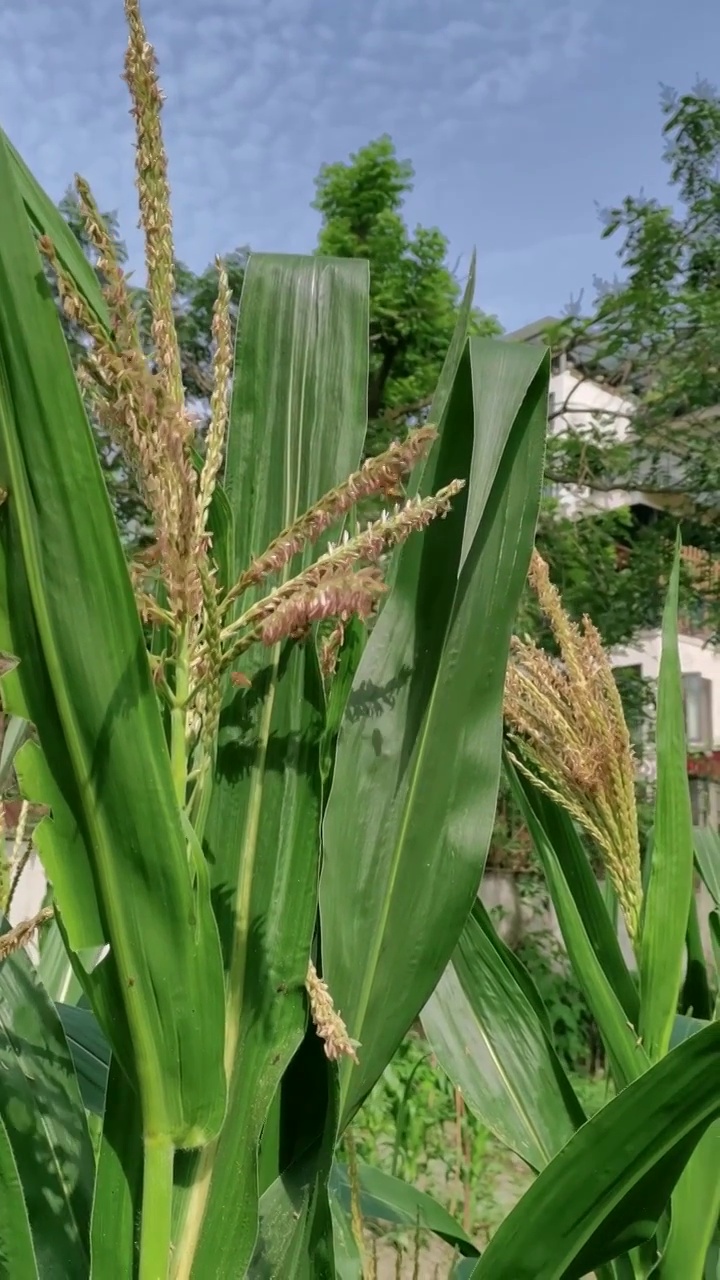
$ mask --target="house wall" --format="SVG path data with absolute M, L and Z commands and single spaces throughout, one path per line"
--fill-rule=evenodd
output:
M 608 391 L 598 384 L 580 377 L 569 368 L 552 375 L 550 382 L 550 435 L 561 436 L 569 431 L 607 434 L 607 439 L 623 441 L 626 436 L 633 408 L 630 402 Z M 559 504 L 564 515 L 579 516 L 613 510 L 646 500 L 639 492 L 618 489 L 604 492 L 577 485 L 550 485 L 549 491 Z M 552 413 L 562 408 L 563 412 L 553 418 Z
M 570 428 L 574 431 L 582 431 L 584 427 L 590 432 L 599 431 L 616 441 L 625 441 L 634 407 L 630 401 L 615 394 L 599 384 L 580 376 L 569 367 L 562 371 L 553 374 L 550 381 L 550 393 L 556 409 L 563 409 L 562 414 L 552 420 L 551 429 L 554 435 Z
M 606 434 L 609 440 L 622 440 L 626 437 L 633 411 L 632 403 L 610 392 L 597 383 L 582 378 L 570 368 L 565 367 L 554 373 L 550 382 L 551 410 L 563 407 L 563 412 L 551 420 L 551 433 L 557 436 L 568 430 L 582 431 L 583 427 Z M 550 491 L 565 515 L 577 519 L 597 513 L 641 503 L 650 506 L 658 505 L 653 495 L 637 491 L 613 490 L 599 493 L 582 486 L 551 486 Z M 684 674 L 697 674 L 711 682 L 712 724 L 712 747 L 720 749 L 720 650 L 709 645 L 702 638 L 691 635 L 680 635 L 679 642 L 681 668 Z M 661 646 L 660 631 L 655 631 L 638 637 L 633 645 L 612 655 L 614 666 L 639 666 L 644 678 L 654 680 L 658 678 Z M 710 788 L 706 820 L 715 826 L 720 826 L 720 787 L 716 784 Z M 654 761 L 649 753 L 644 763 L 644 772 L 651 777 L 654 771 Z
M 562 932 L 554 906 L 541 886 L 534 892 L 529 893 L 527 887 L 522 889 L 517 877 L 510 873 L 491 870 L 484 875 L 479 894 L 483 903 L 493 916 L 499 935 L 511 947 L 515 949 L 522 939 L 534 934 L 552 935 L 556 943 L 563 945 Z M 709 916 L 715 905 L 704 885 L 697 881 L 695 894 L 703 948 L 708 965 L 713 966 L 713 951 L 709 923 Z M 622 952 L 629 968 L 634 971 L 636 964 L 633 949 L 623 922 L 619 919 L 617 933 Z
M 712 744 L 714 749 L 720 748 L 720 652 L 698 637 L 680 635 L 678 644 L 682 674 L 698 674 L 712 683 L 711 699 L 712 707 Z M 612 656 L 613 666 L 639 666 L 644 679 L 656 681 L 659 674 L 661 647 L 661 637 L 659 631 L 640 636 L 634 645 L 618 650 Z

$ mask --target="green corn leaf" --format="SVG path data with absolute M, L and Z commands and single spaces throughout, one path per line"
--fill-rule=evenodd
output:
M 466 923 L 451 962 L 422 1013 L 422 1023 L 434 1054 L 473 1112 L 505 1144 L 537 1171 L 543 1168 L 585 1120 L 585 1115 L 550 1041 L 546 1027 L 526 993 L 529 974 L 521 987 L 514 971 L 518 963 L 498 937 L 482 904 L 476 903 Z
M 627 1018 L 636 1027 L 639 1019 L 639 997 L 636 983 L 628 968 L 617 936 L 615 900 L 600 889 L 576 826 L 568 813 L 550 797 L 534 785 L 525 774 L 520 775 L 505 752 L 505 770 L 526 819 L 533 822 L 533 830 L 540 836 L 541 829 L 552 850 L 593 950 L 596 954 L 609 983 Z
M 707 1256 L 720 1219 L 720 1121 L 708 1128 L 700 1140 L 678 1182 L 672 1197 L 672 1209 L 669 1233 L 657 1271 L 657 1280 L 703 1280 Z
M 712 1016 L 713 998 L 709 983 L 696 899 L 694 891 L 691 896 L 688 923 L 686 931 L 686 948 L 687 962 L 680 1003 L 680 1009 L 693 1014 L 696 1018 L 709 1020 Z
M 501 1225 L 472 1274 L 475 1280 L 498 1280 L 505 1276 L 518 1280 L 576 1280 L 652 1237 L 674 1186 L 706 1129 L 720 1116 L 720 1078 L 716 1067 L 720 1048 L 720 1024 L 713 1024 L 684 1042 L 613 1099 L 578 1132 L 547 1167 Z
M 709 913 L 708 919 L 715 971 L 716 975 L 720 975 L 720 911 L 715 909 Z M 716 998 L 714 1014 L 715 1020 L 719 1016 L 718 1012 L 720 1005 L 720 993 Z
M 361 1043 L 360 1066 L 342 1069 L 343 1123 L 347 1123 L 381 1073 L 446 966 L 477 891 L 492 827 L 499 775 L 502 695 L 512 620 L 525 576 L 535 528 L 544 446 L 548 367 L 543 350 L 470 338 L 441 425 L 441 436 L 424 469 L 421 492 L 435 491 L 457 476 L 470 482 L 448 517 L 402 547 L 393 589 L 363 653 L 339 739 L 333 782 L 324 822 L 324 854 L 320 894 L 324 974 L 353 1039 Z
M 251 1278 L 292 1276 L 294 1280 L 337 1280 L 333 1252 L 333 1221 L 328 1187 L 337 1127 L 337 1073 L 325 1057 L 317 1036 L 309 1030 L 283 1081 L 283 1094 L 293 1113 L 284 1132 L 282 1172 L 260 1197 L 258 1237 L 248 1273 Z
M 604 1041 L 616 1080 L 624 1086 L 648 1068 L 649 1061 L 627 1012 L 628 1006 L 633 1007 L 637 1019 L 637 995 L 628 973 L 599 888 L 588 866 L 595 892 L 581 869 L 588 862 L 573 826 L 554 802 L 517 771 L 506 753 L 504 760 L 505 773 L 512 793 L 522 814 L 543 867 L 547 884 L 557 915 L 567 952 Z
M 336 1195 L 331 1194 L 330 1198 L 333 1232 L 333 1240 L 336 1274 L 337 1280 L 364 1280 L 362 1260 L 352 1229 L 349 1213 L 344 1209 Z
M 681 545 L 679 534 L 663 618 L 662 645 L 657 701 L 656 736 L 657 773 L 655 789 L 654 836 L 650 874 L 643 907 L 639 958 L 641 1001 L 640 1030 L 648 1056 L 654 1061 L 667 1051 L 681 987 L 686 934 L 693 889 L 693 865 L 694 851 L 680 661 L 678 647 L 677 619 Z
M 0 1275 L 3 1280 L 41 1280 L 38 1271 L 23 1190 L 12 1147 L 3 1120 L 0 1116 Z
M 710 1247 L 707 1256 L 703 1280 L 720 1280 L 720 1229 L 717 1229 Z
M 0 137 L 11 164 L 15 183 L 24 205 L 29 222 L 37 236 L 46 235 L 52 240 L 60 263 L 74 282 L 85 302 L 104 329 L 109 330 L 110 324 L 108 309 L 94 269 L 57 206 L 44 191 L 4 132 L 0 128 Z
M 720 834 L 711 827 L 694 827 L 693 832 L 693 838 L 695 858 L 697 868 L 716 906 L 720 908 Z
M 345 632 L 345 643 L 339 657 L 338 667 L 330 688 L 326 717 L 325 743 L 323 754 L 323 780 L 326 786 L 334 764 L 338 735 L 359 662 L 367 640 L 367 626 L 353 618 Z M 433 397 L 429 418 L 433 422 L 441 421 L 447 406 L 466 344 L 474 294 L 476 257 L 473 251 L 465 289 L 452 338 Z M 409 496 L 417 496 L 427 460 L 423 460 L 407 478 L 405 488 Z M 394 583 L 399 560 L 399 552 L 396 548 L 384 575 L 389 589 Z
M 716 907 L 709 913 L 708 920 L 717 988 L 717 982 L 720 975 L 720 904 L 720 835 L 712 827 L 694 828 L 693 833 L 694 850 L 697 869 Z M 716 996 L 714 1017 L 718 1018 L 719 1000 Z
M 674 1048 L 685 1040 L 690 1036 L 695 1034 L 708 1025 L 708 1020 L 704 1020 L 698 1019 L 684 1015 L 678 1015 L 674 1021 L 673 1029 L 670 1040 L 670 1048 Z
M 466 1258 L 460 1257 L 454 1265 L 450 1276 L 450 1280 L 468 1280 L 473 1274 L 476 1266 L 476 1262 L 474 1258 Z
M 658 1269 L 658 1280 L 705 1280 L 707 1262 L 720 1213 L 720 1179 L 716 1176 L 720 1162 L 720 1126 L 716 1123 L 704 1134 L 681 1177 L 672 1198 L 672 1215 L 667 1240 Z M 702 1013 L 704 994 L 707 989 L 707 976 L 697 920 L 697 907 L 692 897 L 688 946 L 688 974 L 685 981 L 684 994 L 688 991 L 689 979 L 695 970 L 693 985 L 699 1017 L 677 1016 L 674 1021 L 670 1042 L 671 1048 L 704 1028 L 712 1012 L 711 1005 Z M 708 876 L 711 882 L 714 870 L 713 851 L 713 837 L 717 842 L 717 833 L 709 829 L 696 829 L 696 860 L 699 865 L 705 852 L 709 855 Z M 704 830 L 709 832 L 710 840 L 703 839 Z M 699 846 L 703 852 L 698 859 L 697 853 Z M 692 930 L 693 916 L 697 926 Z
M 378 1168 L 359 1162 L 357 1168 L 360 1198 L 360 1208 L 363 1219 L 380 1220 L 403 1228 L 428 1230 L 455 1247 L 465 1256 L 478 1257 L 479 1251 L 471 1238 L 455 1220 L 449 1212 L 430 1195 Z M 344 1164 L 335 1162 L 330 1183 L 331 1192 L 347 1214 L 350 1210 L 351 1196 L 349 1172 Z
M 251 681 L 251 689 L 229 689 L 222 712 L 216 774 L 204 838 L 228 977 L 227 1054 L 232 1067 L 228 1113 L 219 1143 L 202 1157 L 179 1164 L 175 1212 L 178 1277 L 241 1274 L 253 1250 L 257 1228 L 257 1146 L 266 1115 L 286 1067 L 302 1040 L 307 1018 L 304 986 L 316 917 L 321 793 L 320 756 L 325 703 L 313 643 L 250 652 L 240 668 Z M 358 467 L 365 432 L 368 365 L 368 275 L 365 263 L 273 255 L 252 255 L 245 276 L 237 333 L 236 367 L 224 483 L 234 522 L 233 579 L 294 518 Z
M 97 1164 L 95 1195 L 92 1208 L 91 1235 L 92 1265 L 89 1280 L 137 1280 L 139 1259 L 139 1236 L 142 1218 L 143 1161 L 142 1116 L 138 1096 L 116 1059 L 112 1058 L 109 1065 L 103 1126 Z
M 328 1204 L 328 1229 L 319 1240 L 312 1241 L 310 1227 L 314 1218 L 321 1189 L 315 1165 L 308 1165 L 296 1179 L 291 1170 L 274 1181 L 260 1199 L 260 1233 L 255 1252 L 246 1273 L 249 1280 L 264 1280 L 271 1277 L 291 1277 L 295 1280 L 336 1280 L 336 1271 L 334 1263 L 331 1209 Z
M 19 716 L 10 716 L 5 728 L 0 753 L 0 788 L 4 788 L 7 784 L 14 764 L 15 756 L 30 735 L 31 727 L 27 721 Z
M 28 797 L 49 804 L 54 818 L 44 822 L 38 841 L 71 951 L 110 944 L 110 954 L 86 981 L 101 1023 L 129 1072 L 137 1072 L 146 1129 L 185 1146 L 201 1142 L 218 1129 L 225 1108 L 222 1064 L 224 986 L 217 930 L 207 895 L 193 877 L 173 788 L 168 752 L 132 590 L 91 435 L 56 314 L 15 181 L 16 168 L 4 140 L 0 139 L 0 482 L 10 495 L 0 510 L 0 645 L 18 656 L 21 664 L 3 682 L 9 708 L 36 724 L 44 754 L 27 742 L 16 761 Z
M 4 959 L 0 973 L 0 1175 L 7 1173 L 4 1145 L 9 1142 L 23 1190 L 27 1218 L 41 1280 L 64 1280 L 69 1276 L 87 1276 L 89 1265 L 89 1230 L 94 1174 L 93 1154 L 78 1083 L 60 1018 L 36 977 L 28 957 L 21 950 Z M 15 1272 L 11 1269 L 3 1274 L 14 1280 Z M 20 1239 L 22 1215 L 17 1224 Z
M 48 995 L 53 1001 L 67 1005 L 76 1005 L 83 994 L 82 986 L 74 970 L 58 923 L 53 918 L 43 929 L 39 937 L 39 948 L 40 954 L 37 969 L 39 978 Z M 98 961 L 103 951 L 97 947 L 92 957 L 92 962 Z
M 64 1031 L 73 1062 L 84 1106 L 89 1111 L 99 1116 L 103 1116 L 110 1056 L 110 1047 L 91 1009 L 56 1002 L 55 1007 Z

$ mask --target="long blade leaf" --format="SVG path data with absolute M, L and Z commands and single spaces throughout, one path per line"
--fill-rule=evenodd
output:
M 466 923 L 451 962 L 422 1013 L 422 1023 L 434 1054 L 454 1084 L 459 1087 L 468 1106 L 499 1139 L 538 1172 L 586 1119 L 533 1004 L 517 981 L 504 944 L 500 941 L 482 904 L 477 902 Z
M 251 652 L 242 668 L 252 688 L 229 690 L 223 709 L 216 774 L 205 839 L 228 979 L 226 1060 L 231 1074 L 228 1114 L 219 1143 L 180 1173 L 176 1204 L 178 1277 L 241 1273 L 251 1255 L 257 1229 L 257 1145 L 270 1103 L 306 1028 L 304 987 L 316 916 L 321 791 L 320 760 L 324 708 L 314 647 L 309 643 Z M 288 524 L 358 466 L 365 432 L 368 365 L 368 275 L 365 263 L 255 254 L 248 263 L 238 322 L 236 368 L 224 484 L 234 521 L 234 578 Z
M 610 921 L 597 885 L 595 900 L 575 891 L 574 879 L 566 875 L 563 853 L 569 850 L 561 843 L 568 834 L 567 828 L 561 823 L 557 838 L 550 838 L 555 803 L 516 770 L 508 756 L 504 760 L 506 776 L 541 861 L 568 954 L 575 973 L 582 986 L 606 1047 L 615 1078 L 623 1086 L 647 1069 L 649 1062 L 638 1036 L 637 1029 L 630 1020 L 618 994 L 618 986 L 611 981 L 612 970 L 604 965 L 604 955 L 613 955 L 613 946 L 619 949 L 616 937 L 609 938 Z M 602 939 L 602 948 L 593 943 L 593 935 Z M 587 928 L 588 908 L 592 913 Z M 616 966 L 617 978 L 623 971 Z M 630 987 L 628 1000 L 633 994 Z
M 578 1132 L 546 1168 L 498 1230 L 472 1274 L 475 1280 L 495 1280 L 503 1275 L 518 1280 L 576 1280 L 650 1236 L 689 1157 L 709 1125 L 720 1116 L 720 1079 L 716 1068 L 720 1042 L 720 1024 L 714 1024 L 690 1038 L 613 1099 Z
M 648 1054 L 653 1062 L 667 1051 L 681 988 L 687 926 L 693 891 L 694 849 L 691 808 L 687 770 L 687 754 L 677 620 L 681 546 L 678 538 L 663 618 L 662 645 L 657 701 L 655 810 L 652 858 L 642 917 L 639 960 L 641 999 L 640 1031 Z
M 0 137 L 0 482 L 9 495 L 0 512 L 0 630 L 3 646 L 22 660 L 3 685 L 11 709 L 36 724 L 45 757 L 29 742 L 17 761 L 32 798 L 48 804 L 54 813 L 39 842 L 71 950 L 108 943 L 112 952 L 88 983 L 105 1030 L 129 1073 L 138 1073 L 146 1126 L 184 1146 L 201 1142 L 220 1125 L 224 1109 L 222 1058 L 224 988 L 219 943 L 209 898 L 193 879 L 174 791 L 167 748 L 132 589 L 92 438 L 60 327 L 14 178 L 16 171 L 4 140 Z M 98 987 L 114 985 L 113 1015 Z
M 4 1123 L 0 1116 L 0 1274 L 4 1280 L 40 1280 L 34 1253 L 23 1189 L 14 1155 Z
M 333 783 L 324 822 L 324 856 L 320 893 L 324 974 L 353 1038 L 361 1043 L 360 1066 L 342 1073 L 344 1124 L 359 1106 L 432 991 L 451 954 L 477 890 L 491 832 L 499 775 L 502 694 L 512 619 L 525 576 L 535 528 L 543 456 L 548 371 L 545 353 L 516 345 L 470 339 L 442 424 L 441 438 L 426 466 L 421 492 L 436 490 L 456 476 L 469 479 L 466 501 L 457 503 L 448 518 L 402 548 L 394 588 L 362 656 L 339 740 Z
M 97 276 L 76 238 L 56 205 L 42 188 L 5 133 L 0 129 L 0 134 L 12 164 L 14 180 L 23 202 L 27 216 L 37 237 L 45 235 L 51 239 L 63 268 L 75 283 L 84 300 L 102 327 L 109 331 L 110 323 L 108 309 L 99 284 Z
M 361 1162 L 357 1167 L 360 1198 L 360 1207 L 363 1219 L 372 1219 L 388 1222 L 400 1227 L 429 1230 L 457 1248 L 463 1256 L 477 1257 L 479 1252 L 471 1238 L 444 1207 L 429 1194 L 379 1169 Z M 330 1184 L 332 1192 L 346 1210 L 350 1210 L 351 1200 L 350 1176 L 346 1166 L 335 1162 Z
M 4 1137 L 10 1142 L 22 1186 L 29 1225 L 40 1275 L 55 1280 L 71 1275 L 86 1276 L 89 1268 L 89 1227 L 94 1175 L 94 1163 L 88 1128 L 72 1060 L 58 1014 L 38 981 L 28 958 L 21 950 L 4 959 L 0 973 L 0 1110 Z

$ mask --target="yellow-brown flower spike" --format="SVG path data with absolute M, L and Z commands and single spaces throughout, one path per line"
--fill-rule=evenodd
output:
M 41 909 L 35 916 L 22 922 L 0 937 L 0 961 L 4 960 L 10 955 L 28 945 L 32 940 L 38 929 L 54 917 L 54 910 L 51 906 Z
M 320 978 L 314 965 L 311 961 L 308 968 L 305 984 L 310 1006 L 310 1013 L 318 1035 L 323 1040 L 325 1053 L 329 1060 L 336 1061 L 345 1056 L 357 1063 L 356 1043 L 350 1039 L 344 1021 L 335 1007 L 326 982 Z
M 218 274 L 218 293 L 213 312 L 212 329 L 214 348 L 212 365 L 213 383 L 210 404 L 210 421 L 207 434 L 205 458 L 199 482 L 196 536 L 198 549 L 201 550 L 206 536 L 206 519 L 222 462 L 229 410 L 229 398 L 233 356 L 230 311 L 231 298 L 227 272 L 219 258 L 216 263 Z
M 180 353 L 174 321 L 175 267 L 167 157 L 162 134 L 161 119 L 163 96 L 158 80 L 155 52 L 148 40 L 137 0 L 125 0 L 125 11 L 129 34 L 125 60 L 124 78 L 130 92 L 136 131 L 136 182 L 139 198 L 141 228 L 144 232 L 148 290 L 152 313 L 152 334 L 158 371 L 164 383 L 168 401 L 178 409 L 184 401 Z
M 157 442 L 152 463 L 146 470 L 146 486 L 151 488 L 155 530 L 172 610 L 182 630 L 202 608 L 202 589 L 197 566 L 197 481 L 190 454 L 196 428 L 185 406 L 180 352 L 174 318 L 175 274 L 173 236 L 166 154 L 161 129 L 162 94 L 158 82 L 155 53 L 147 39 L 137 0 L 124 0 L 129 33 L 124 77 L 130 92 L 136 131 L 136 184 L 139 197 L 140 225 L 144 233 L 148 291 L 152 319 L 151 324 L 154 364 L 153 384 L 155 407 L 153 427 Z
M 550 581 L 547 565 L 535 551 L 531 564 L 529 580 L 560 649 L 561 661 L 556 661 L 532 642 L 513 639 L 505 691 L 505 718 L 515 749 L 512 754 L 516 764 L 572 815 L 598 846 L 633 943 L 637 942 L 642 901 L 642 887 L 635 788 L 636 764 L 612 668 L 596 628 L 586 616 L 580 628 L 566 615 L 559 593 Z
M 437 431 L 431 423 L 410 432 L 405 441 L 392 443 L 384 453 L 366 460 L 362 467 L 344 482 L 331 491 L 274 539 L 268 548 L 246 570 L 231 594 L 230 599 L 240 596 L 250 586 L 260 582 L 270 574 L 278 572 L 308 545 L 317 541 L 325 531 L 341 520 L 350 509 L 363 499 L 381 494 L 388 495 L 395 490 L 400 479 L 412 470 L 417 463 L 427 452 L 437 437 Z
M 382 588 L 366 575 L 361 579 L 358 571 L 352 578 L 353 570 L 376 565 L 387 551 L 402 543 L 415 532 L 425 529 L 435 518 L 444 518 L 449 512 L 452 500 L 464 488 L 464 481 L 455 480 L 430 497 L 412 499 L 390 513 L 385 513 L 352 538 L 346 535 L 338 546 L 332 546 L 309 567 L 284 583 L 224 628 L 221 639 L 225 645 L 224 662 L 229 664 L 257 642 L 269 643 L 267 622 L 280 610 L 289 618 L 293 599 L 304 601 L 310 613 L 310 622 L 335 616 L 346 621 L 351 613 L 359 610 L 349 608 L 350 591 L 361 589 L 355 598 L 362 606 L 358 612 L 368 617 L 366 606 L 368 591 L 376 598 Z M 321 602 L 326 589 L 333 594 L 340 608 L 338 615 L 326 611 Z M 344 595 L 338 592 L 341 578 L 345 585 Z

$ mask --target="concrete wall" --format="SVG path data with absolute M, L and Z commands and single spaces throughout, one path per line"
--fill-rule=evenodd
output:
M 490 871 L 484 877 L 480 891 L 480 898 L 489 911 L 499 910 L 496 926 L 501 937 L 512 947 L 533 932 L 551 932 L 558 942 L 562 943 L 562 934 L 553 905 L 539 894 L 533 901 L 520 891 L 517 877 L 510 873 Z M 704 950 L 708 964 L 712 966 L 712 948 L 708 924 L 708 916 L 713 907 L 713 902 L 703 884 L 697 884 L 696 899 Z M 624 925 L 619 923 L 618 936 L 625 959 L 631 969 L 635 967 L 634 957 Z

